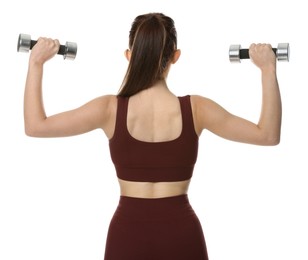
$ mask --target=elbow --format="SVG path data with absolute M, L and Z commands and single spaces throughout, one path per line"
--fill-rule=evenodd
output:
M 260 145 L 269 146 L 277 146 L 279 143 L 280 145 L 281 128 L 280 127 L 270 128 L 265 128 L 259 127 L 259 141 Z
M 39 128 L 28 125 L 25 125 L 24 130 L 26 136 L 31 137 L 43 137 L 42 131 L 39 130 Z
M 280 141 L 280 138 L 276 138 L 278 139 L 273 139 L 267 142 L 269 143 L 266 145 L 271 146 L 275 146 L 279 145 Z
M 24 131 L 25 135 L 29 137 L 33 137 L 33 131 L 30 126 L 25 123 L 24 126 Z
M 36 131 L 28 127 L 25 127 L 24 132 L 25 130 L 25 135 L 29 137 L 38 137 L 38 135 Z
M 280 133 L 279 135 L 271 136 L 268 137 L 264 139 L 264 145 L 269 146 L 276 146 L 280 144 Z
M 30 120 L 26 118 L 24 120 L 24 131 L 26 136 L 33 137 L 45 137 L 47 133 L 46 123 L 46 119 L 36 120 Z

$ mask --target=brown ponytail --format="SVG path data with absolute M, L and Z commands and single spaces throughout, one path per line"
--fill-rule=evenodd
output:
M 171 18 L 159 13 L 151 13 L 142 15 L 136 17 L 132 25 L 129 36 L 129 47 L 131 51 L 131 56 L 127 71 L 123 81 L 123 83 L 118 95 L 128 97 L 152 86 L 157 81 L 161 79 L 166 68 L 173 54 L 177 47 L 177 37 L 176 30 L 174 26 L 174 22 Z

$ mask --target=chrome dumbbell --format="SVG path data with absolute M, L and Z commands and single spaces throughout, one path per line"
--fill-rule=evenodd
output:
M 229 52 L 229 58 L 230 62 L 236 62 L 236 63 L 240 62 L 241 59 L 249 59 L 249 49 L 241 49 L 241 45 L 230 45 Z M 277 47 L 278 48 L 272 48 L 275 54 L 278 61 L 289 61 L 289 57 L 290 53 L 289 43 L 279 43 Z
M 75 59 L 77 52 L 77 44 L 73 42 L 66 42 L 66 44 L 65 45 L 61 45 L 57 54 L 62 55 L 64 59 L 73 60 Z M 31 36 L 27 34 L 20 34 L 18 38 L 17 51 L 20 52 L 29 52 L 37 42 L 38 41 L 32 40 L 31 41 Z

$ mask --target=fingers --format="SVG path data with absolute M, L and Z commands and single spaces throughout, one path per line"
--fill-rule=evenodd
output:
M 57 39 L 52 39 L 43 37 L 39 37 L 41 38 L 38 38 L 37 42 L 32 49 L 30 57 L 30 60 L 41 64 L 45 63 L 46 61 L 50 59 L 58 53 L 60 46 L 59 40 Z
M 45 48 L 43 49 L 49 50 L 54 52 L 59 50 L 60 44 L 58 40 L 59 39 L 54 39 L 42 37 L 40 37 L 39 39 L 38 37 L 37 44 L 36 43 L 35 47 Z
M 250 45 L 249 49 L 249 53 L 253 55 L 259 54 L 268 53 L 272 54 L 272 48 L 271 44 L 260 43 L 256 44 L 254 43 Z
M 277 65 L 276 64 L 276 59 L 275 54 L 272 48 L 271 44 L 260 43 L 256 44 L 254 43 L 250 45 L 249 50 L 249 55 L 252 62 L 261 69 L 268 66 L 268 65 L 273 66 Z

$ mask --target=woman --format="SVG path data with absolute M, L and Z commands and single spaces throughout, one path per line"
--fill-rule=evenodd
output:
M 38 137 L 61 137 L 82 134 L 99 128 L 103 130 L 109 140 L 111 157 L 116 169 L 121 193 L 118 207 L 110 224 L 105 253 L 105 260 L 165 260 L 201 260 L 208 259 L 207 250 L 201 225 L 188 200 L 187 193 L 198 151 L 198 139 L 204 129 L 229 140 L 259 145 L 277 145 L 280 140 L 281 116 L 281 99 L 276 74 L 276 60 L 270 44 L 252 44 L 249 49 L 250 58 L 261 71 L 262 87 L 262 107 L 258 124 L 231 114 L 215 102 L 205 97 L 193 95 L 178 97 L 169 90 L 166 81 L 171 65 L 177 62 L 181 54 L 177 47 L 177 36 L 173 20 L 161 13 L 148 13 L 135 18 L 129 36 L 129 49 L 125 51 L 125 56 L 129 62 L 128 68 L 121 88 L 118 94 L 101 96 L 76 109 L 46 117 L 42 96 L 42 80 L 44 64 L 58 52 L 60 41 L 44 38 L 39 38 L 30 55 L 25 91 L 24 110 L 26 135 Z

